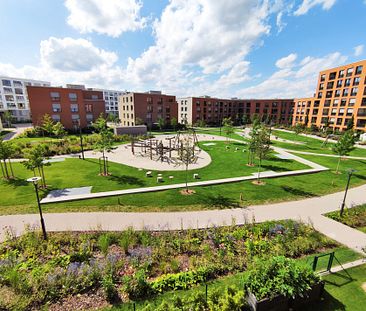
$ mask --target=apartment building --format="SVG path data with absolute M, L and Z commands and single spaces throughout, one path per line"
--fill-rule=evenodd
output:
M 123 126 L 133 126 L 141 123 L 150 126 L 157 123 L 159 119 L 164 119 L 165 124 L 169 124 L 172 118 L 178 119 L 178 106 L 175 96 L 171 95 L 162 94 L 161 91 L 148 91 L 150 92 L 142 93 L 130 92 L 120 96 L 119 99 L 119 117 Z
M 27 89 L 30 107 L 32 122 L 35 125 L 40 125 L 45 114 L 49 114 L 55 122 L 61 122 L 66 129 L 71 130 L 76 130 L 80 127 L 85 128 L 91 125 L 101 114 L 105 115 L 105 104 L 103 96 L 103 92 L 99 91 L 87 90 L 80 88 L 46 87 L 28 86 Z
M 346 129 L 348 124 L 352 122 L 353 117 L 354 129 L 357 130 L 366 131 L 366 60 L 361 61 L 330 69 L 324 70 L 319 73 L 317 88 L 313 98 L 303 98 L 295 99 L 295 106 L 293 120 L 293 124 L 299 123 L 321 128 L 328 126 L 336 130 L 342 131 Z
M 238 98 L 226 99 L 214 98 L 207 96 L 200 97 L 192 97 L 178 98 L 178 122 L 184 124 L 189 124 L 193 125 L 203 120 L 207 125 L 220 125 L 223 119 L 230 117 L 235 123 L 240 123 L 244 115 L 250 120 L 252 115 L 257 114 L 264 120 L 269 119 L 274 123 L 291 124 L 291 120 L 293 112 L 293 108 L 294 104 L 293 99 L 236 99 Z
M 30 116 L 30 112 L 28 96 L 27 91 L 27 86 L 50 86 L 50 82 L 37 80 L 14 78 L 4 76 L 0 76 L 0 115 L 7 111 L 11 112 L 15 121 L 20 122 L 27 122 L 31 119 Z

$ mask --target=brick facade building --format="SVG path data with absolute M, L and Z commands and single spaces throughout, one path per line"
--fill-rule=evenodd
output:
M 165 124 L 169 124 L 173 117 L 174 118 L 178 119 L 178 105 L 176 101 L 176 97 L 172 95 L 166 95 L 156 91 L 152 91 L 145 93 L 127 93 L 119 97 L 119 117 L 123 126 L 133 126 L 142 123 L 150 126 L 157 122 L 160 118 L 164 120 Z
M 348 124 L 354 122 L 354 130 L 366 131 L 366 60 L 322 71 L 319 74 L 318 82 L 314 98 L 303 98 L 295 99 L 295 105 L 293 121 L 293 126 L 297 123 L 305 124 L 309 127 L 313 125 L 319 128 L 327 126 L 342 131 L 346 129 Z
M 178 120 L 180 123 L 195 124 L 202 121 L 209 125 L 220 125 L 223 119 L 228 117 L 239 124 L 245 115 L 248 121 L 255 114 L 259 115 L 264 120 L 270 120 L 275 123 L 287 124 L 291 124 L 294 103 L 292 99 L 223 99 L 204 96 L 206 97 L 194 97 L 178 98 Z
M 27 89 L 29 99 L 32 123 L 35 125 L 40 125 L 45 114 L 49 114 L 55 122 L 61 122 L 66 129 L 71 130 L 75 130 L 79 128 L 79 123 L 81 128 L 85 128 L 89 126 L 97 119 L 100 114 L 105 114 L 105 102 L 103 98 L 103 92 L 99 91 L 86 90 L 73 88 L 51 87 L 42 87 L 28 86 Z

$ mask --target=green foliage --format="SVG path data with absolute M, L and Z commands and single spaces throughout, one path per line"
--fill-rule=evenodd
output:
M 336 171 L 338 174 L 339 168 L 340 160 L 342 156 L 350 155 L 349 154 L 350 152 L 356 148 L 354 146 L 356 141 L 354 133 L 352 130 L 346 130 L 341 136 L 337 143 L 332 147 L 332 151 L 339 156 L 338 163 Z
M 253 264 L 251 268 L 245 276 L 244 284 L 244 288 L 254 294 L 258 300 L 266 298 L 272 298 L 278 295 L 289 297 L 301 296 L 315 284 L 320 281 L 319 277 L 312 271 L 310 267 L 301 264 L 291 259 L 281 256 L 265 259 L 257 259 Z
M 327 216 L 334 220 L 345 224 L 351 227 L 355 228 L 362 227 L 366 227 L 366 205 L 360 205 L 362 206 L 358 206 L 350 208 L 345 209 L 343 214 L 341 217 L 338 211 L 332 212 L 327 214 Z
M 113 274 L 112 273 L 108 273 L 104 275 L 101 282 L 104 293 L 106 297 L 109 302 L 113 302 L 117 300 L 118 298 L 118 292 L 113 278 Z
M 5 142 L 0 139 L 0 165 L 3 177 L 6 179 L 10 179 L 10 178 L 14 177 L 11 162 L 8 160 L 13 157 L 15 153 L 13 146 L 10 142 Z
M 231 118 L 224 118 L 222 122 L 224 132 L 226 135 L 227 139 L 234 133 L 233 120 L 232 122 Z
M 101 251 L 104 255 L 107 255 L 108 251 L 108 249 L 111 243 L 111 239 L 109 234 L 106 233 L 106 234 L 101 235 L 98 240 L 98 245 Z
M 39 175 L 42 179 L 43 187 L 45 188 L 47 187 L 46 182 L 44 171 L 44 166 L 50 166 L 49 162 L 45 163 L 46 157 L 46 151 L 47 145 L 43 145 L 39 144 L 30 149 L 27 155 L 27 160 L 21 163 L 29 170 L 33 171 L 35 175 L 35 170 L 38 170 Z

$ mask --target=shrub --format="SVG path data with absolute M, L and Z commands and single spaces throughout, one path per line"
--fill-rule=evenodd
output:
M 288 297 L 293 297 L 297 295 L 301 296 L 305 291 L 309 290 L 312 286 L 320 281 L 319 277 L 307 266 L 301 264 L 292 259 L 286 258 L 282 255 L 277 257 L 273 257 L 269 260 L 257 259 L 253 265 L 253 269 L 249 270 L 244 281 L 244 288 L 254 294 L 258 300 L 266 298 L 272 298 L 278 295 L 282 295 Z
M 105 233 L 107 234 L 101 234 L 98 240 L 98 244 L 99 248 L 104 255 L 106 255 L 108 252 L 109 247 L 111 243 L 111 240 L 109 234 Z
M 107 274 L 103 276 L 101 284 L 102 284 L 102 287 L 107 300 L 110 302 L 113 302 L 117 300 L 118 298 L 118 292 L 114 283 L 113 274 L 111 273 L 107 273 Z

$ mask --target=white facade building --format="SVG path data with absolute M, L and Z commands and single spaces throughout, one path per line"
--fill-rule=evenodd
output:
M 177 98 L 178 106 L 178 122 L 181 124 L 192 124 L 192 104 L 193 98 L 191 97 L 187 97 L 185 98 Z
M 102 91 L 103 93 L 104 98 L 105 102 L 106 114 L 112 114 L 116 116 L 117 118 L 119 115 L 118 106 L 118 102 L 119 96 L 123 95 L 126 93 L 122 91 L 111 90 L 99 89 L 93 89 L 95 90 Z
M 37 80 L 14 78 L 4 76 L 0 76 L 0 115 L 6 111 L 10 111 L 17 122 L 27 122 L 31 119 L 30 115 L 30 111 L 28 98 L 26 86 L 51 86 L 50 82 Z

